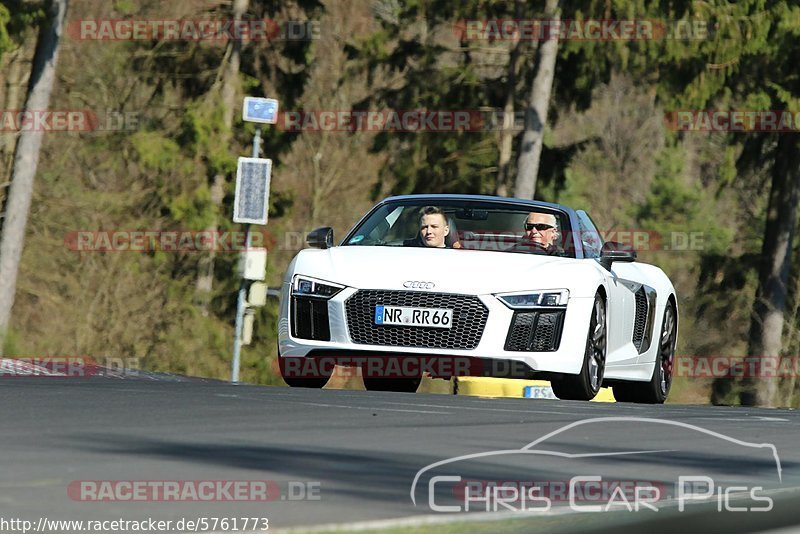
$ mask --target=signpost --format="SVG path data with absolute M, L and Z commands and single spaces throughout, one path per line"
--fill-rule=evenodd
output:
M 235 192 L 233 222 L 245 224 L 245 248 L 241 264 L 242 279 L 238 293 L 233 352 L 231 382 L 238 383 L 239 379 L 240 355 L 244 322 L 248 321 L 246 331 L 245 342 L 249 343 L 252 331 L 254 317 L 253 313 L 246 314 L 248 281 L 263 280 L 265 276 L 267 249 L 255 249 L 251 247 L 250 224 L 266 225 L 268 217 L 269 193 L 272 164 L 272 160 L 259 157 L 261 138 L 261 124 L 273 124 L 277 123 L 278 102 L 274 99 L 251 97 L 244 98 L 242 117 L 244 121 L 258 123 L 253 142 L 252 158 L 240 157 L 238 161 Z
M 265 124 L 274 124 L 277 122 L 278 108 L 278 101 L 274 99 L 254 97 L 245 97 L 243 108 L 243 120 L 247 122 L 253 122 Z
M 266 225 L 268 216 L 268 203 L 272 160 L 255 157 L 248 158 L 239 157 L 237 167 L 236 188 L 233 221 L 238 223 Z

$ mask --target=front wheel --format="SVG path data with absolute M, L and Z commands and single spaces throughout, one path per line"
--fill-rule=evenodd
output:
M 667 399 L 672 383 L 675 349 L 677 334 L 677 315 L 674 304 L 670 301 L 665 309 L 657 355 L 652 376 L 649 382 L 636 383 L 632 382 L 615 385 L 613 391 L 615 399 L 620 402 L 630 402 L 652 404 L 663 404 Z
M 602 295 L 598 294 L 595 297 L 588 333 L 582 368 L 578 375 L 566 375 L 560 380 L 555 380 L 550 383 L 555 396 L 563 400 L 592 400 L 597 394 L 602 384 L 606 360 L 607 344 L 606 334 L 607 330 L 606 308 Z
M 295 388 L 300 388 L 321 389 L 326 385 L 331 375 L 333 370 L 332 366 L 327 366 L 313 359 L 299 358 L 283 358 L 279 357 L 279 368 L 284 382 L 289 386 Z

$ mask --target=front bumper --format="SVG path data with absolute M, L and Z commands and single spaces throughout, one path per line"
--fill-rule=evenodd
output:
M 563 318 L 563 327 L 557 350 L 549 351 L 533 351 L 505 350 L 512 347 L 508 345 L 510 325 L 514 319 L 514 312 L 492 295 L 474 295 L 488 312 L 482 334 L 473 349 L 427 348 L 358 343 L 353 342 L 347 320 L 347 300 L 359 290 L 348 287 L 326 302 L 329 325 L 329 341 L 301 339 L 293 335 L 291 315 L 292 311 L 289 283 L 283 283 L 278 336 L 279 354 L 281 358 L 339 358 L 346 364 L 358 364 L 360 358 L 374 357 L 412 359 L 423 362 L 450 358 L 471 359 L 473 369 L 480 369 L 483 376 L 517 376 L 521 374 L 551 373 L 578 374 L 583 363 L 589 321 L 594 298 L 570 297 Z M 464 365 L 456 364 L 456 368 L 462 369 Z M 415 292 L 427 294 L 436 292 Z

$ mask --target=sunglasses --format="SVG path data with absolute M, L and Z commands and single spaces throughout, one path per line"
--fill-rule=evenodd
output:
M 556 228 L 555 226 L 544 223 L 533 223 L 525 222 L 525 230 L 528 231 L 535 229 L 540 232 Z

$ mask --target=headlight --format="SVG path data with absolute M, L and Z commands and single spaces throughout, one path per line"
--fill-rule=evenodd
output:
M 511 309 L 528 309 L 546 307 L 566 307 L 570 292 L 566 289 L 558 289 L 556 290 L 548 290 L 536 292 L 519 292 L 507 294 L 499 294 L 495 296 Z
M 293 280 L 292 287 L 292 295 L 304 296 L 325 299 L 329 299 L 339 293 L 345 286 L 340 285 L 329 282 L 325 282 L 312 278 L 300 275 L 296 275 Z

